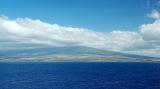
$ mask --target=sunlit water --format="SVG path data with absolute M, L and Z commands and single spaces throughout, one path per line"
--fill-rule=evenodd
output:
M 78 62 L 74 63 L 70 62 L 58 63 L 60 62 L 56 62 L 54 63 L 0 63 L 0 89 L 160 89 L 160 64 L 158 63 L 106 63 L 88 63 Z

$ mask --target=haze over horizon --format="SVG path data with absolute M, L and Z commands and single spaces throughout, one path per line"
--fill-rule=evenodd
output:
M 65 1 L 61 0 L 62 4 L 61 2 L 56 0 L 40 0 L 40 2 L 31 0 L 26 1 L 24 0 L 13 0 L 14 3 L 17 3 L 17 6 L 9 2 L 9 0 L 0 0 L 0 11 L 0 50 L 15 49 L 19 49 L 36 48 L 38 44 L 42 47 L 48 46 L 53 47 L 61 47 L 80 46 L 96 48 L 106 50 L 117 51 L 121 52 L 132 53 L 141 55 L 156 56 L 160 56 L 160 10 L 160 0 L 137 0 L 129 2 L 131 0 L 124 0 L 127 2 L 123 3 L 120 1 L 116 0 L 111 5 L 109 1 L 102 0 L 101 2 L 89 0 L 79 1 L 70 3 Z M 138 4 L 131 4 L 136 3 Z

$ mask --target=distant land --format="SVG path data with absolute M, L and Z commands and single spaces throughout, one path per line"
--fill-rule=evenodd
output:
M 34 49 L 20 50 L 1 50 L 0 53 L 0 62 L 160 62 L 160 58 L 146 56 L 140 55 L 130 54 L 117 52 L 111 51 L 102 50 L 93 48 L 85 47 L 57 47 L 51 48 L 47 47 L 49 48 L 38 48 Z

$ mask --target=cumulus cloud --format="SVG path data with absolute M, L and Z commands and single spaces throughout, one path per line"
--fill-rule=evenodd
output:
M 160 52 L 160 13 L 155 10 L 150 14 L 147 16 L 154 18 L 155 20 L 153 23 L 141 25 L 139 31 L 134 31 L 136 32 L 130 31 L 125 31 L 117 30 L 110 32 L 98 32 L 88 29 L 63 26 L 56 24 L 52 24 L 44 22 L 40 20 L 38 20 L 27 18 L 19 18 L 12 20 L 5 16 L 1 16 L 0 19 L 0 49 L 9 48 L 17 48 L 21 47 L 25 48 L 29 48 L 36 47 L 32 45 L 35 45 L 61 47 L 66 46 L 64 47 L 73 46 L 81 46 L 90 47 L 107 50 L 121 51 L 126 52 L 130 52 L 144 54 L 151 54 L 159 55 L 156 53 Z
M 152 23 L 146 24 L 141 25 L 140 28 L 139 34 L 143 37 L 143 38 L 144 39 L 146 46 L 147 44 L 149 49 L 145 49 L 145 52 L 148 53 L 156 53 L 154 54 L 160 53 L 160 12 L 159 12 L 155 10 L 153 10 L 152 13 L 151 13 L 148 15 L 156 20 Z
M 1 39 L 9 39 L 13 41 L 21 43 L 34 44 L 40 44 L 52 46 L 85 46 L 90 47 L 103 49 L 110 50 L 127 50 L 133 48 L 140 45 L 143 41 L 143 40 L 139 34 L 135 32 L 123 31 L 115 31 L 107 33 L 100 32 L 96 32 L 88 29 L 81 28 L 77 28 L 71 27 L 61 26 L 57 24 L 50 24 L 39 20 L 35 20 L 27 18 L 20 18 L 13 20 L 11 20 L 6 17 L 2 16 L 1 18 L 0 16 L 0 31 Z
M 144 24 L 140 26 L 140 32 L 145 40 L 156 41 L 154 40 L 160 41 L 160 36 L 159 38 L 160 34 L 160 13 L 158 11 L 154 10 L 150 15 L 151 17 L 156 19 L 153 23 L 149 24 Z
M 147 15 L 150 17 L 156 19 L 160 19 L 160 12 L 159 12 L 156 10 L 151 10 L 153 11 L 149 14 Z
M 142 35 L 145 40 L 160 40 L 160 36 L 159 38 L 160 34 L 160 20 L 156 20 L 154 23 L 150 24 L 144 24 L 140 27 L 140 31 Z

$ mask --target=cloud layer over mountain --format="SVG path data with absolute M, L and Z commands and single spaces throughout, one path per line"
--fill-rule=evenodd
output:
M 28 18 L 18 18 L 14 20 L 12 20 L 5 16 L 1 16 L 0 19 L 0 49 L 9 48 L 27 47 L 27 45 L 34 45 L 55 46 L 61 47 L 62 46 L 83 46 L 96 48 L 108 50 L 120 51 L 131 52 L 135 52 L 139 53 L 143 52 L 144 54 L 151 53 L 155 55 L 160 55 L 160 54 L 157 53 L 160 52 L 160 13 L 155 10 L 150 14 L 148 16 L 153 18 L 156 20 L 152 23 L 148 24 L 144 24 L 140 26 L 139 31 L 135 32 L 129 31 L 117 31 L 117 30 L 110 32 L 98 32 L 88 29 L 83 28 L 79 28 L 63 26 L 56 24 L 52 24 L 41 21 Z

